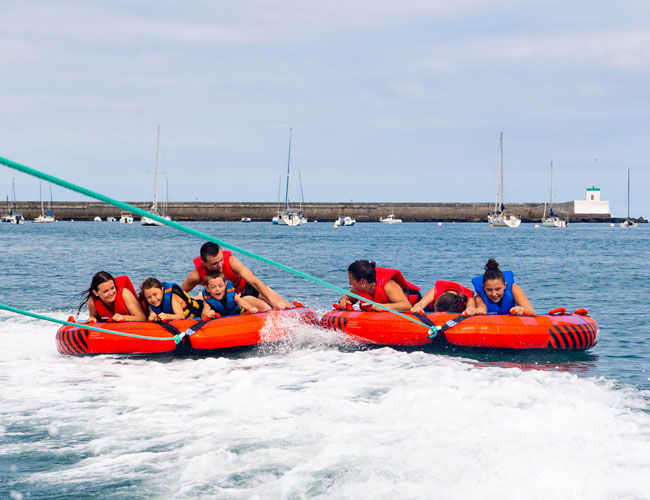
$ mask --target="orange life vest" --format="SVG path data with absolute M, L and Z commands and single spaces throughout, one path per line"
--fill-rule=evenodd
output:
M 385 292 L 385 285 L 391 280 L 395 281 L 401 287 L 410 303 L 414 304 L 421 299 L 420 288 L 413 284 L 407 281 L 399 270 L 376 266 L 376 286 L 374 296 L 372 296 L 367 292 L 359 292 L 358 295 L 362 296 L 381 304 L 389 303 L 389 300 Z M 372 305 L 360 301 L 360 309 L 365 310 L 371 309 Z
M 235 287 L 236 293 L 241 294 L 247 282 L 239 275 L 233 271 L 230 265 L 230 258 L 232 254 L 231 251 L 222 250 L 223 258 L 224 259 L 222 272 L 227 280 L 232 282 Z M 200 256 L 192 260 L 198 272 L 201 279 L 202 284 L 205 284 L 205 277 L 208 271 L 204 266 Z
M 117 291 L 114 303 L 110 306 L 106 305 L 102 300 L 95 296 L 92 297 L 95 308 L 100 320 L 105 321 L 109 321 L 116 314 L 127 315 L 131 314 L 124 302 L 123 296 L 123 292 L 125 288 L 131 292 L 136 299 L 138 296 L 128 276 L 119 276 L 114 278 Z

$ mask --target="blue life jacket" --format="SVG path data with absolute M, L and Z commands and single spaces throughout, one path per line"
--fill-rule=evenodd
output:
M 222 316 L 243 314 L 244 310 L 241 306 L 237 305 L 235 301 L 235 296 L 236 292 L 233 283 L 226 279 L 226 290 L 223 300 L 217 300 L 209 294 L 208 290 L 204 288 L 202 295 L 203 299 L 214 311 Z
M 163 313 L 172 314 L 174 313 L 172 305 L 172 297 L 174 294 L 178 296 L 187 303 L 183 311 L 185 317 L 201 317 L 202 306 L 201 302 L 190 297 L 178 284 L 171 282 L 162 282 L 163 286 L 163 299 L 159 307 L 149 304 L 150 310 L 157 314 Z
M 512 271 L 503 271 L 504 277 L 506 281 L 506 288 L 503 297 L 499 303 L 495 303 L 488 298 L 483 285 L 483 275 L 472 278 L 472 282 L 476 291 L 482 298 L 486 305 L 488 313 L 504 314 L 510 314 L 510 309 L 516 305 L 512 293 L 512 287 L 514 283 L 514 275 Z

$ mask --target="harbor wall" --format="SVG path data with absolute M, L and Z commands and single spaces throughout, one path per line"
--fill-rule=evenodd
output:
M 351 216 L 359 222 L 375 222 L 393 212 L 405 222 L 486 222 L 487 216 L 494 208 L 494 203 L 413 203 L 403 202 L 393 203 L 321 202 L 304 204 L 304 211 L 309 220 L 332 221 L 342 215 Z M 239 221 L 244 217 L 249 217 L 254 221 L 270 221 L 279 209 L 277 202 L 169 202 L 168 213 L 174 220 L 185 221 Z M 52 210 L 55 217 L 60 220 L 93 220 L 97 215 L 104 220 L 110 216 L 119 218 L 121 209 L 98 202 L 70 202 L 61 201 L 53 203 Z M 610 214 L 574 214 L 574 202 L 555 203 L 554 208 L 561 216 L 568 216 L 570 222 L 615 222 L 623 219 L 611 218 Z M 544 212 L 544 203 L 510 203 L 507 209 L 520 216 L 523 222 L 539 222 Z M 27 220 L 32 219 L 40 214 L 40 202 L 17 202 L 16 210 L 21 211 Z M 150 202 L 128 202 L 130 204 L 146 210 L 150 208 Z

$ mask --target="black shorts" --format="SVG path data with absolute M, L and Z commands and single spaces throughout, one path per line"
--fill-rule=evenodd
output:
M 259 291 L 253 287 L 253 286 L 248 283 L 246 283 L 245 287 L 242 289 L 241 296 L 244 297 L 246 296 L 259 297 Z

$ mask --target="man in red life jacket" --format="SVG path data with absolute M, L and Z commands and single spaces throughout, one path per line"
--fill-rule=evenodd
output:
M 237 258 L 233 256 L 230 251 L 222 250 L 220 246 L 211 242 L 206 242 L 201 246 L 200 256 L 194 259 L 195 268 L 188 275 L 181 286 L 187 293 L 198 285 L 204 285 L 205 276 L 208 271 L 214 270 L 223 272 L 227 280 L 231 281 L 234 285 L 238 294 L 260 310 L 264 310 L 269 307 L 289 308 L 292 306 L 276 292 L 266 285 Z

